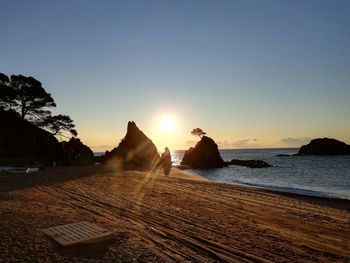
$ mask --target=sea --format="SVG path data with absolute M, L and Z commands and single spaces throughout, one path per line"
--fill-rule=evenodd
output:
M 346 199 L 350 200 L 350 155 L 328 156 L 276 156 L 280 154 L 291 155 L 297 153 L 298 148 L 279 148 L 277 149 L 242 149 L 220 150 L 220 154 L 225 161 L 229 161 L 233 159 L 251 160 L 256 159 L 263 160 L 273 166 L 266 168 L 251 168 L 233 165 L 224 168 L 204 170 L 196 169 L 185 170 L 193 174 L 199 175 L 213 181 L 279 191 L 320 197 L 337 198 Z M 180 164 L 185 151 L 174 151 L 172 154 L 172 160 L 174 165 Z
M 294 193 L 312 196 L 345 199 L 350 200 L 350 155 L 326 156 L 276 156 L 281 154 L 290 155 L 297 153 L 298 148 L 280 148 L 270 149 L 231 149 L 219 150 L 222 157 L 226 162 L 234 159 L 251 160 L 256 159 L 265 161 L 273 166 L 265 168 L 251 168 L 233 165 L 224 168 L 203 170 L 199 169 L 190 169 L 186 171 L 206 178 L 211 181 L 240 185 L 283 192 Z M 179 165 L 183 157 L 185 150 L 180 150 L 171 152 L 173 165 Z M 96 157 L 104 153 L 102 152 L 95 152 Z M 5 169 L 11 167 L 0 167 Z

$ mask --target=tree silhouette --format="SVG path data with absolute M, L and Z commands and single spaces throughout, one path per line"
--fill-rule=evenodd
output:
M 75 124 L 74 124 L 72 119 L 67 115 L 63 115 L 59 115 L 46 117 L 45 119 L 38 123 L 38 126 L 40 126 L 48 130 L 54 135 L 62 135 L 62 131 L 66 131 L 70 132 L 73 136 L 77 136 L 77 131 L 73 128 L 75 128 Z
M 21 75 L 13 75 L 9 78 L 5 74 L 1 73 L 0 76 L 0 102 L 2 106 L 6 109 L 12 109 L 18 112 L 22 118 L 34 122 L 38 120 L 43 119 L 51 114 L 51 112 L 44 108 L 55 107 L 56 105 L 53 99 L 50 94 L 46 92 L 42 86 L 41 82 L 32 77 L 29 77 Z
M 0 85 L 6 84 L 5 85 L 7 84 L 5 83 L 9 83 L 9 79 L 8 76 L 3 73 L 0 73 Z
M 69 131 L 73 136 L 77 136 L 77 132 L 74 128 L 76 127 L 72 119 L 67 115 L 62 115 L 52 116 L 50 111 L 46 108 L 56 107 L 54 100 L 49 93 L 48 94 L 42 86 L 41 82 L 32 77 L 28 77 L 21 75 L 13 75 L 9 78 L 6 74 L 0 73 L 0 108 L 14 111 L 24 119 L 30 121 L 36 125 L 49 131 L 54 135 L 62 135 L 62 131 Z
M 9 108 L 10 110 L 13 103 L 13 99 L 15 98 L 15 94 L 14 90 L 10 87 L 10 80 L 6 74 L 0 73 L 0 107 L 1 107 L 8 110 Z
M 191 134 L 195 136 L 199 136 L 199 138 L 203 138 L 201 137 L 207 133 L 205 132 L 201 129 L 200 128 L 196 128 L 192 130 L 191 133 Z

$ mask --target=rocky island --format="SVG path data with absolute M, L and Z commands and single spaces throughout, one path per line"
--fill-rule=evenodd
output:
M 181 168 L 184 169 L 188 168 L 203 169 L 221 168 L 230 165 L 234 165 L 245 166 L 251 168 L 258 168 L 271 167 L 271 165 L 261 160 L 242 160 L 234 159 L 230 161 L 224 161 L 220 155 L 217 144 L 214 141 L 214 140 L 204 135 L 198 143 L 197 143 L 195 147 L 190 147 L 190 149 L 186 151 L 183 158 L 181 162 Z
M 198 143 L 197 143 L 195 147 L 190 147 L 185 153 L 181 163 L 182 166 L 187 166 L 193 168 L 209 169 L 212 168 L 221 168 L 227 165 L 221 157 L 219 152 L 218 147 L 214 140 L 204 135 Z
M 319 138 L 313 140 L 308 144 L 301 147 L 298 152 L 297 155 L 349 155 L 350 153 L 350 146 L 345 143 L 335 139 L 329 138 Z

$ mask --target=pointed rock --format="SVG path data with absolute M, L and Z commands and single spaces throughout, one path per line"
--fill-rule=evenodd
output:
M 165 149 L 164 153 L 162 153 L 158 163 L 162 168 L 165 175 L 168 175 L 170 172 L 172 165 L 171 157 L 171 153 L 168 147 L 165 147 Z
M 153 169 L 157 163 L 159 158 L 159 155 L 156 147 L 150 139 L 136 126 L 135 122 L 131 121 L 132 122 L 128 122 L 127 131 L 126 135 L 121 141 L 117 147 L 110 152 L 106 152 L 104 158 L 104 162 L 116 160 L 121 163 L 121 168 L 127 170 L 146 170 Z

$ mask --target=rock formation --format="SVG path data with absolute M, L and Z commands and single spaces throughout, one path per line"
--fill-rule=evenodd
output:
M 0 164 L 19 164 L 52 165 L 54 162 L 58 165 L 84 165 L 93 164 L 93 153 L 90 148 L 82 144 L 79 139 L 72 139 L 68 142 L 60 143 L 51 133 L 40 128 L 20 117 L 16 112 L 0 109 L 0 123 L 2 123 L 0 131 Z
M 167 175 L 169 174 L 172 166 L 171 155 L 171 153 L 168 147 L 165 147 L 164 153 L 162 153 L 158 164 L 162 167 L 163 171 L 164 174 Z
M 327 138 L 320 138 L 312 140 L 308 145 L 303 145 L 299 150 L 297 155 L 349 155 L 350 153 L 350 145 L 348 145 L 343 142 L 339 141 L 335 139 Z
M 121 168 L 127 170 L 147 170 L 155 168 L 157 164 L 159 159 L 159 155 L 156 147 L 150 139 L 136 126 L 135 122 L 132 121 L 128 123 L 126 136 L 122 139 L 118 146 L 110 152 L 107 151 L 105 155 L 101 158 L 102 162 L 111 162 L 115 161 L 121 163 Z
M 89 147 L 85 145 L 77 138 L 72 138 L 67 142 L 63 142 L 61 143 L 66 157 L 65 164 L 69 165 L 80 166 L 93 165 L 94 163 L 94 155 L 92 151 Z
M 225 166 L 226 164 L 221 157 L 218 148 L 217 144 L 210 138 L 204 135 L 199 142 L 198 142 L 194 148 L 192 147 L 186 151 L 180 165 L 187 166 L 193 168 L 202 168 L 206 169 L 213 168 L 220 168 Z
M 0 163 L 7 164 L 13 164 L 17 163 L 22 164 L 51 164 L 55 161 L 58 162 L 64 157 L 64 153 L 60 143 L 58 141 L 52 134 L 42 129 L 23 119 L 15 112 L 11 111 L 7 111 L 0 109 L 0 121 L 1 125 L 0 134 Z
M 264 161 L 260 160 L 244 160 L 232 159 L 230 163 L 229 161 L 229 164 L 234 165 L 245 166 L 251 168 L 260 168 L 271 167 L 271 165 Z

